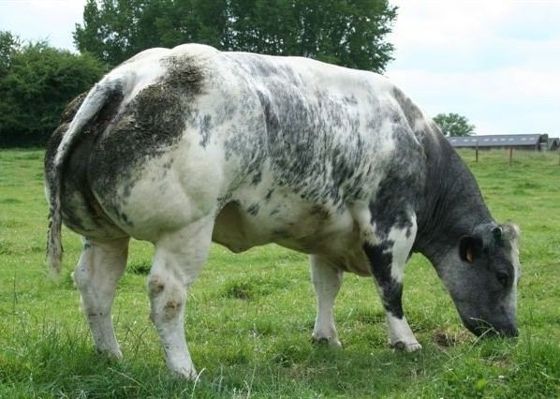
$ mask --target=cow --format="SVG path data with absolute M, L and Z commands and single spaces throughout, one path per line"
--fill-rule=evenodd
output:
M 332 308 L 345 271 L 373 278 L 386 313 L 390 345 L 406 351 L 422 349 L 406 321 L 401 300 L 405 265 L 412 252 L 420 252 L 430 260 L 453 300 L 464 325 L 475 334 L 516 336 L 516 293 L 520 270 L 518 247 L 519 230 L 514 224 L 498 224 L 491 216 L 473 176 L 433 122 L 400 89 L 378 74 L 331 65 L 307 58 L 271 56 L 239 52 L 222 52 L 205 45 L 187 44 L 170 49 L 156 48 L 141 52 L 108 73 L 86 94 L 74 100 L 64 114 L 62 122 L 50 139 L 45 158 L 46 193 L 50 208 L 47 255 L 51 270 L 60 271 L 62 254 L 61 223 L 83 237 L 84 247 L 74 273 L 96 349 L 116 358 L 123 357 L 112 328 L 111 309 L 117 283 L 125 270 L 129 237 L 154 243 L 155 252 L 147 283 L 151 309 L 150 316 L 160 337 L 169 369 L 183 378 L 197 377 L 184 336 L 184 312 L 187 289 L 195 280 L 205 262 L 213 241 L 236 253 L 271 242 L 310 255 L 311 280 L 317 295 L 317 314 L 311 339 L 340 347 Z

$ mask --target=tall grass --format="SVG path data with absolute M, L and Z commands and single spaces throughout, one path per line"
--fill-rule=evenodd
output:
M 382 307 L 370 279 L 347 275 L 336 305 L 336 318 L 344 350 L 334 350 L 309 343 L 314 317 L 314 296 L 309 280 L 306 256 L 271 245 L 254 249 L 237 256 L 216 245 L 204 270 L 189 294 L 186 319 L 187 335 L 193 358 L 201 374 L 196 384 L 177 380 L 168 374 L 154 329 L 148 319 L 149 306 L 144 279 L 149 268 L 152 251 L 150 244 L 134 241 L 131 246 L 128 271 L 120 283 L 113 312 L 117 333 L 125 358 L 115 363 L 94 353 L 88 329 L 79 308 L 79 297 L 71 282 L 70 273 L 80 253 L 80 238 L 65 229 L 65 264 L 63 281 L 57 285 L 45 278 L 44 251 L 47 210 L 42 187 L 42 151 L 0 151 L 0 371 L 0 398 L 99 397 L 213 397 L 439 397 L 451 398 L 462 397 L 558 397 L 560 393 L 560 168 L 557 154 L 515 152 L 511 168 L 505 151 L 483 152 L 477 164 L 471 151 L 461 153 L 477 178 L 489 207 L 498 220 L 513 220 L 521 226 L 523 236 L 521 251 L 523 274 L 520 287 L 519 310 L 520 337 L 516 340 L 478 340 L 464 329 L 449 298 L 427 260 L 415 254 L 406 271 L 404 304 L 410 323 L 424 349 L 414 354 L 397 353 L 388 347 Z

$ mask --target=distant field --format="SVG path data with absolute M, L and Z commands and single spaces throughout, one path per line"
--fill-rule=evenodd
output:
M 476 176 L 493 215 L 500 221 L 511 219 L 520 225 L 523 233 L 521 252 L 523 274 L 520 285 L 519 312 L 520 337 L 516 340 L 477 340 L 462 327 L 454 307 L 429 262 L 416 254 L 409 264 L 405 280 L 404 306 L 410 323 L 424 349 L 414 355 L 395 352 L 388 347 L 382 307 L 370 279 L 347 275 L 336 305 L 336 318 L 344 350 L 333 350 L 310 344 L 315 305 L 306 256 L 270 245 L 237 256 L 218 246 L 213 246 L 209 262 L 189 294 L 187 310 L 187 336 L 194 362 L 202 376 L 196 385 L 169 377 L 154 328 L 148 318 L 149 306 L 144 279 L 150 264 L 151 244 L 132 242 L 128 271 L 119 285 L 114 311 L 117 333 L 125 358 L 120 362 L 111 362 L 95 354 L 84 317 L 79 310 L 79 296 L 69 276 L 81 250 L 79 236 L 64 230 L 65 264 L 62 283 L 56 285 L 47 279 L 44 258 L 47 211 L 42 182 L 42 151 L 1 150 L 0 155 L 0 365 L 0 398 L 208 397 L 241 398 L 324 397 L 458 398 L 463 397 L 516 398 L 560 398 L 560 168 L 557 154 L 516 152 L 510 168 L 504 151 L 482 152 L 479 163 L 474 163 L 474 152 L 461 153 Z

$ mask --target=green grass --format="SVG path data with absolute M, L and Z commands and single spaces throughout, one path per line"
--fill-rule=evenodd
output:
M 518 340 L 491 339 L 479 342 L 462 327 L 451 301 L 428 262 L 420 256 L 412 257 L 406 273 L 404 301 L 410 323 L 424 349 L 414 354 L 395 352 L 388 347 L 382 308 L 371 280 L 347 274 L 336 304 L 336 318 L 344 350 L 335 350 L 313 346 L 309 341 L 314 318 L 314 295 L 309 280 L 306 256 L 271 245 L 254 249 L 237 256 L 218 246 L 213 246 L 209 262 L 189 294 L 186 320 L 188 341 L 195 364 L 202 373 L 196 385 L 169 376 L 155 331 L 148 318 L 149 306 L 144 279 L 150 265 L 151 245 L 134 241 L 131 246 L 129 268 L 119 286 L 113 315 L 125 359 L 114 363 L 94 353 L 88 329 L 79 308 L 79 296 L 71 282 L 70 273 L 81 249 L 79 237 L 64 229 L 65 263 L 62 282 L 57 285 L 46 278 L 44 255 L 47 210 L 42 187 L 42 151 L 0 151 L 0 359 L 0 398 L 211 397 L 366 397 L 447 398 L 470 397 L 507 398 L 560 397 L 560 168 L 557 154 L 515 153 L 513 166 L 509 167 L 506 153 L 501 151 L 482 153 L 478 164 L 471 152 L 461 153 L 475 174 L 494 217 L 501 221 L 510 219 L 520 224 L 523 234 L 521 253 L 523 276 L 521 280 L 518 317 L 521 334 Z

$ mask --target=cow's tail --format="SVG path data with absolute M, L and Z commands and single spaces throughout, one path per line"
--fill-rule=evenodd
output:
M 49 224 L 47 242 L 47 261 L 52 278 L 56 278 L 60 274 L 63 250 L 61 238 L 62 217 L 61 210 L 61 190 L 63 175 L 63 167 L 74 145 L 78 140 L 85 127 L 90 121 L 94 120 L 107 103 L 117 95 L 122 99 L 125 80 L 107 76 L 90 90 L 71 122 L 56 151 L 53 162 L 47 173 L 49 208 Z

